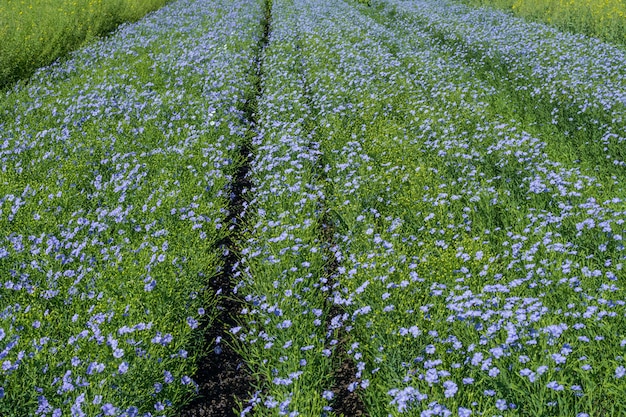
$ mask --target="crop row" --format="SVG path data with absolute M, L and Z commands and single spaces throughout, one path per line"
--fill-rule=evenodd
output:
M 31 415 L 46 416 L 171 415 L 194 392 L 193 374 L 203 338 L 200 323 L 212 325 L 215 297 L 208 289 L 208 280 L 219 272 L 224 260 L 218 243 L 228 234 L 229 183 L 239 161 L 238 147 L 248 129 L 242 106 L 253 87 L 250 72 L 260 35 L 261 5 L 245 1 L 182 1 L 164 8 L 144 20 L 75 53 L 69 61 L 38 71 L 37 80 L 6 93 L 0 103 L 0 273 L 2 280 L 0 287 L 0 414 L 8 416 Z
M 594 177 L 590 167 L 604 163 L 604 155 L 569 151 L 585 160 L 579 167 L 566 158 L 554 159 L 548 151 L 553 131 L 535 119 L 528 125 L 499 111 L 498 92 L 479 58 L 487 55 L 482 50 L 469 65 L 463 52 L 423 36 L 382 26 L 347 7 L 334 6 L 319 24 L 336 37 L 315 46 L 341 45 L 320 51 L 326 63 L 313 78 L 325 83 L 324 98 L 338 106 L 346 102 L 346 93 L 331 95 L 328 91 L 341 91 L 341 86 L 365 86 L 350 89 L 350 103 L 360 104 L 330 126 L 326 155 L 332 155 L 329 174 L 334 192 L 328 194 L 329 208 L 335 211 L 344 264 L 339 279 L 343 288 L 337 293 L 351 318 L 346 325 L 354 339 L 354 358 L 362 364 L 356 381 L 371 387 L 363 393 L 373 415 L 410 413 L 432 415 L 529 413 L 570 415 L 620 409 L 616 399 L 622 396 L 624 300 L 616 281 L 623 262 L 623 195 L 614 179 Z M 599 96 L 609 79 L 603 78 L 595 85 L 575 92 L 576 98 L 593 89 Z M 578 104 L 561 96 L 554 106 L 560 109 Z M 577 145 L 563 132 L 561 149 Z M 602 131 L 610 126 L 587 124 L 586 129 Z M 555 78 L 573 80 L 576 74 L 558 74 Z M 338 69 L 329 74 L 328 63 L 334 60 Z M 528 85 L 538 85 L 545 78 L 529 80 Z M 555 70 L 542 65 L 536 71 Z
M 306 236 L 318 252 L 331 252 L 338 265 L 311 272 L 312 282 L 330 283 L 334 290 L 329 299 L 345 313 L 332 317 L 330 307 L 309 296 L 311 288 L 281 287 L 294 279 L 276 281 L 275 301 L 256 298 L 271 333 L 257 360 L 265 360 L 268 386 L 287 385 L 279 402 L 258 400 L 258 410 L 279 408 L 278 414 L 318 415 L 317 397 L 332 398 L 332 376 L 325 363 L 306 361 L 319 367 L 314 372 L 304 368 L 285 379 L 282 363 L 296 363 L 303 354 L 274 340 L 290 340 L 302 324 L 301 341 L 308 336 L 322 344 L 322 330 L 308 326 L 308 307 L 299 314 L 276 306 L 284 291 L 327 317 L 326 345 L 332 344 L 338 323 L 348 336 L 347 349 L 358 369 L 350 388 L 360 393 L 371 415 L 469 415 L 520 414 L 581 415 L 617 411 L 624 392 L 624 299 L 618 278 L 623 266 L 624 203 L 619 178 L 620 108 L 618 79 L 604 72 L 607 59 L 592 61 L 595 52 L 619 60 L 619 52 L 606 47 L 593 51 L 587 65 L 597 80 L 583 85 L 581 76 L 566 65 L 535 61 L 541 53 L 515 54 L 516 43 L 480 43 L 482 50 L 441 31 L 459 27 L 472 16 L 458 13 L 458 22 L 442 11 L 426 16 L 435 23 L 421 27 L 425 11 L 440 10 L 437 2 L 401 3 L 372 9 L 339 1 L 321 4 L 276 1 L 275 10 L 291 9 L 294 33 L 286 39 L 272 36 L 268 51 L 277 43 L 288 50 L 287 72 L 281 72 L 280 93 L 298 108 L 277 104 L 267 110 L 299 117 L 293 155 L 279 149 L 294 139 L 283 132 L 265 136 L 262 149 L 275 148 L 273 157 L 291 173 L 311 172 L 306 191 L 278 167 L 267 199 L 280 211 L 255 225 L 270 230 L 280 249 L 256 250 L 261 264 L 278 263 L 281 278 L 291 265 L 295 274 L 302 259 L 293 259 L 289 248 Z M 278 234 L 283 226 L 323 220 L 321 225 L 333 218 L 334 237 L 324 238 L 321 232 Z M 297 201 L 319 200 L 321 213 L 280 206 L 291 199 Z M 574 37 L 552 43 L 547 35 L 540 45 L 574 47 Z M 319 150 L 316 165 L 300 162 L 310 149 Z M 250 270 L 254 282 L 272 274 Z M 501 44 L 497 59 L 489 51 Z M 299 388 L 300 377 L 307 381 L 306 390 Z M 313 372 L 319 377 L 314 384 L 307 378 Z M 291 197 L 270 200 L 287 192 Z M 275 84 L 264 91 L 270 96 Z M 447 17 L 449 26 L 438 24 Z M 568 131 L 573 126 L 585 133 Z
M 252 188 L 247 194 L 249 205 L 246 211 L 246 227 L 241 239 L 242 257 L 235 279 L 239 282 L 237 292 L 247 303 L 241 317 L 242 325 L 232 330 L 239 343 L 242 355 L 254 372 L 263 388 L 255 394 L 248 409 L 255 407 L 255 415 L 287 415 L 296 410 L 312 415 L 320 415 L 328 406 L 328 394 L 324 388 L 331 385 L 332 367 L 330 346 L 326 345 L 327 287 L 326 265 L 329 261 L 328 246 L 322 237 L 324 195 L 318 172 L 319 144 L 315 135 L 314 119 L 303 72 L 299 34 L 296 28 L 297 12 L 289 2 L 274 0 L 272 4 L 269 43 L 263 54 L 263 91 L 258 108 L 258 134 L 254 140 L 255 157 L 250 168 Z
M 510 12 L 518 16 L 541 22 L 545 22 L 558 28 L 575 33 L 580 33 L 599 38 L 605 41 L 624 44 L 626 37 L 624 31 L 624 20 L 626 16 L 626 5 L 620 0 L 605 0 L 601 1 L 589 0 L 570 1 L 560 0 L 542 0 L 534 2 L 527 2 L 520 0 L 461 0 L 462 3 L 479 6 L 491 7 Z
M 204 2 L 184 0 L 76 54 L 71 61 L 38 72 L 41 80 L 7 93 L 0 107 L 0 230 L 0 273 L 7 278 L 0 288 L 0 414 L 105 415 L 172 414 L 194 389 L 192 376 L 201 347 L 200 321 L 211 325 L 216 297 L 208 289 L 208 279 L 222 270 L 226 250 L 237 250 L 239 261 L 229 275 L 244 306 L 229 335 L 254 377 L 257 390 L 239 411 L 259 415 L 334 415 L 366 412 L 370 415 L 615 415 L 625 404 L 626 299 L 619 281 L 624 262 L 623 137 L 623 53 L 595 41 L 564 34 L 493 12 L 427 0 L 373 2 L 373 7 L 341 0 L 318 2 L 298 0 Z M 250 162 L 241 231 L 236 237 L 227 221 L 234 174 L 245 161 L 240 148 L 253 136 Z M 360 395 L 364 410 L 346 410 L 338 398 L 346 390 Z M 353 369 L 352 380 L 343 387 L 337 369 Z M 219 244 L 227 238 L 237 243 L 222 251 Z
M 593 169 L 605 170 L 606 176 L 622 172 L 625 162 L 622 147 L 626 136 L 624 115 L 626 88 L 624 81 L 626 56 L 622 50 L 581 35 L 571 35 L 540 24 L 531 24 L 503 13 L 487 9 L 475 9 L 445 1 L 441 2 L 419 1 L 403 2 L 395 0 L 379 4 L 382 14 L 398 17 L 401 26 L 422 28 L 422 33 L 439 41 L 442 46 L 480 70 L 478 77 L 487 77 L 503 98 L 497 108 L 500 112 L 506 106 L 517 110 L 517 118 L 526 118 L 526 124 L 552 124 L 563 140 L 547 142 L 547 150 L 553 158 L 569 157 L 571 162 L 577 161 Z M 602 159 L 602 166 L 593 165 Z

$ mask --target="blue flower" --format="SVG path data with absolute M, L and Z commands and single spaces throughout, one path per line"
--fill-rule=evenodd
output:
M 458 411 L 459 417 L 470 417 L 472 413 L 473 412 L 469 409 L 463 407 L 459 407 Z

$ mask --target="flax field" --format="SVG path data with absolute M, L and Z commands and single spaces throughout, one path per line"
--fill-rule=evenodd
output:
M 20 417 L 295 416 L 307 417 L 486 416 L 596 417 L 623 415 L 626 401 L 626 51 L 612 44 L 498 11 L 447 0 L 176 0 L 107 36 L 94 40 L 0 93 L 0 415 Z

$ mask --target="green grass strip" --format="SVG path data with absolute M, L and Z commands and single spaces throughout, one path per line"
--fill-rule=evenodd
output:
M 18 80 L 29 77 L 36 69 L 49 64 L 96 37 L 109 33 L 121 24 L 138 20 L 146 14 L 165 5 L 170 0 L 145 0 L 141 1 L 115 0 L 5 0 L 0 3 L 0 67 L 0 90 Z

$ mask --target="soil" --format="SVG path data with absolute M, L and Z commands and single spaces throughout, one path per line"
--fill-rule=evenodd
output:
M 221 323 L 215 323 L 207 335 L 207 343 L 212 343 L 218 336 L 223 339 L 217 346 L 200 364 L 195 379 L 199 385 L 199 396 L 180 413 L 180 417 L 222 417 L 235 415 L 233 409 L 237 406 L 237 401 L 242 402 L 251 396 L 252 378 L 243 360 L 225 341 L 224 328 L 228 327 L 234 316 L 239 313 L 240 307 L 236 300 L 229 298 L 222 305 L 221 315 L 223 319 Z M 223 282 L 226 277 L 217 278 L 216 286 L 223 289 L 231 283 Z
M 352 358 L 347 357 L 336 371 L 334 376 L 335 380 L 335 385 L 332 390 L 335 396 L 334 399 L 333 409 L 336 414 L 340 416 L 351 417 L 363 417 L 368 416 L 363 402 L 358 394 L 359 388 L 351 392 L 348 390 L 348 386 L 354 381 L 357 370 L 356 366 Z

